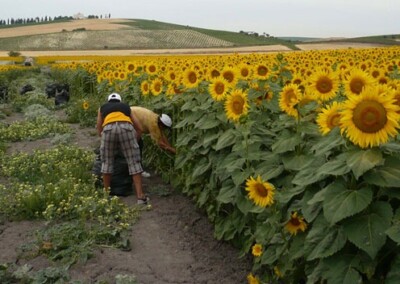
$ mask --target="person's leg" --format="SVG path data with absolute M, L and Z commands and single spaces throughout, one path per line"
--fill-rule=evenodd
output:
M 134 174 L 133 173 L 132 178 L 135 188 L 135 190 L 137 199 L 144 199 L 145 197 L 144 192 L 143 194 L 142 182 L 142 178 L 141 173 L 137 173 L 139 174 Z
M 116 135 L 115 134 L 114 127 L 110 125 L 105 127 L 102 134 L 101 139 L 100 152 L 102 164 L 101 172 L 102 172 L 104 190 L 108 193 L 110 192 L 111 184 L 111 180 L 114 160 L 115 144 Z
M 144 145 L 143 140 L 141 137 L 138 141 L 138 143 L 140 151 L 140 156 L 141 164 L 143 171 L 141 174 L 143 178 L 144 177 L 147 178 L 151 176 L 151 174 L 145 171 L 143 164 L 143 151 Z
M 139 147 L 138 142 L 136 139 L 136 132 L 132 126 L 126 125 L 121 125 L 121 134 L 119 138 L 120 146 L 123 154 L 128 163 L 129 169 L 129 173 L 132 177 L 132 180 L 135 187 L 136 196 L 138 200 L 146 197 L 143 192 L 142 183 L 142 178 L 141 174 L 143 171 L 141 164 L 140 150 Z
M 110 192 L 111 184 L 111 180 L 112 174 L 108 173 L 104 173 L 102 174 L 103 180 L 104 190 L 108 193 Z

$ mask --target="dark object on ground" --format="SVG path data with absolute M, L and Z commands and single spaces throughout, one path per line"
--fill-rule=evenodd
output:
M 58 94 L 64 90 L 68 92 L 69 94 L 69 86 L 68 84 L 52 83 L 46 85 L 45 92 L 47 96 L 47 98 L 55 97 L 58 91 Z
M 119 150 L 115 155 L 114 162 L 114 170 L 112 175 L 110 195 L 123 196 L 130 196 L 133 192 L 132 182 L 132 178 L 129 174 L 129 168 L 125 158 Z M 92 169 L 92 173 L 97 177 L 96 183 L 96 187 L 101 188 L 103 187 L 103 184 L 101 170 L 101 161 L 99 148 L 95 150 L 96 156 L 95 161 Z
M 30 84 L 26 84 L 28 85 L 24 85 L 20 90 L 20 95 L 23 95 L 28 92 L 31 91 L 35 90 L 35 88 Z
M 0 85 L 0 100 L 3 101 L 7 101 L 8 99 L 8 88 L 9 87 Z
M 63 89 L 59 93 L 57 90 L 55 97 L 55 105 L 58 106 L 64 104 L 68 102 L 70 98 L 69 92 L 67 90 Z

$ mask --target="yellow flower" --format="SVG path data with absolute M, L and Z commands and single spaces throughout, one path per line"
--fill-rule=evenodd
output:
M 268 79 L 269 74 L 269 70 L 267 66 L 264 64 L 260 64 L 262 63 L 258 64 L 254 67 L 254 71 L 253 73 L 255 78 L 257 79 L 264 80 Z
M 248 107 L 249 109 L 247 94 L 242 91 L 238 89 L 235 89 L 231 94 L 227 96 L 225 103 L 225 110 L 227 118 L 234 121 L 238 121 L 239 120 L 241 116 L 246 115 L 248 112 Z
M 215 79 L 210 83 L 210 84 L 208 88 L 210 94 L 215 101 L 221 101 L 225 99 L 227 94 L 228 88 L 228 83 L 225 79 L 219 78 Z
M 251 273 L 250 272 L 247 276 L 247 278 L 248 284 L 259 284 L 260 282 L 258 278 Z
M 183 84 L 184 84 L 186 88 L 195 88 L 199 85 L 200 81 L 199 78 L 199 74 L 194 69 L 188 68 L 183 72 Z
M 299 85 L 293 84 L 292 83 L 285 86 L 280 93 L 279 104 L 281 110 L 286 112 L 287 114 L 296 118 L 298 117 L 298 111 L 296 107 L 302 95 L 298 86 Z
M 398 133 L 399 123 L 400 117 L 398 105 L 393 92 L 389 95 L 379 94 L 377 87 L 369 87 L 357 96 L 350 96 L 344 105 L 340 122 L 341 131 L 350 139 L 350 141 L 362 148 L 377 146 L 388 141 L 390 137 L 395 137 Z
M 275 187 L 270 183 L 262 180 L 260 175 L 259 174 L 255 180 L 252 176 L 246 180 L 246 191 L 248 191 L 248 197 L 257 205 L 261 207 L 271 206 L 274 202 Z
M 161 79 L 157 78 L 151 82 L 150 88 L 151 92 L 154 96 L 158 96 L 163 90 L 163 83 Z
M 318 98 L 318 99 L 322 101 L 326 101 L 330 100 L 335 97 L 337 92 L 339 88 L 339 77 L 334 73 L 325 68 L 317 70 L 314 74 L 310 76 L 309 81 L 310 85 L 308 86 Z
M 89 103 L 86 101 L 84 101 L 82 105 L 82 106 L 84 110 L 88 110 L 89 108 Z
M 349 73 L 344 81 L 345 90 L 347 96 L 354 95 L 359 95 L 366 86 L 371 86 L 375 84 L 375 81 L 372 76 L 365 72 L 359 69 L 354 69 L 349 72 Z
M 258 257 L 262 255 L 262 245 L 257 243 L 258 244 L 254 244 L 252 247 L 252 252 L 253 256 Z
M 149 82 L 146 80 L 145 80 L 141 82 L 141 86 L 140 87 L 141 91 L 144 96 L 148 95 L 150 93 L 150 89 Z
M 299 217 L 297 212 L 292 212 L 290 219 L 286 224 L 285 227 L 288 232 L 292 235 L 296 235 L 298 231 L 302 231 L 303 232 L 305 231 L 307 227 L 307 223 L 305 222 L 303 217 L 300 216 Z
M 282 274 L 278 267 L 279 266 L 274 266 L 273 271 L 274 269 L 274 273 L 278 278 L 282 278 L 283 275 Z
M 222 70 L 221 75 L 226 81 L 227 81 L 230 86 L 235 87 L 235 86 L 238 81 L 239 77 L 238 72 L 235 68 L 230 67 L 226 67 Z
M 335 101 L 330 105 L 327 106 L 319 113 L 316 121 L 319 127 L 321 133 L 324 135 L 328 134 L 334 127 L 338 127 L 340 123 L 340 116 L 341 118 L 340 112 L 342 108 L 341 104 Z

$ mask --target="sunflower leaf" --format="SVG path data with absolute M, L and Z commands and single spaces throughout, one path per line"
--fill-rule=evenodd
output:
M 301 136 L 298 134 L 287 137 L 282 137 L 276 142 L 271 146 L 272 150 L 275 154 L 285 153 L 286 152 L 293 151 L 297 145 L 299 145 L 302 141 Z
M 361 176 L 366 172 L 376 166 L 384 164 L 384 159 L 381 151 L 374 149 L 367 149 L 369 150 L 364 150 L 352 151 L 347 154 L 347 164 L 351 169 L 357 180 Z
M 400 187 L 400 160 L 393 157 L 387 157 L 385 163 L 385 165 L 380 167 L 375 168 L 368 172 L 368 175 L 364 176 L 365 181 L 372 184 L 384 187 Z
M 327 280 L 328 283 L 333 284 L 346 284 L 363 283 L 360 273 L 357 271 L 360 271 L 360 260 L 358 256 L 354 256 L 348 255 L 347 257 L 343 257 L 343 255 L 336 255 L 323 261 L 326 269 L 322 275 L 323 279 Z
M 331 187 L 324 195 L 324 199 L 323 206 L 324 215 L 327 220 L 331 225 L 336 223 L 347 217 L 351 216 L 362 211 L 372 202 L 373 193 L 370 187 L 365 187 L 359 190 L 348 190 L 343 184 L 339 183 L 334 183 Z
M 385 280 L 385 284 L 395 284 L 400 283 L 400 255 L 397 255 L 394 259 L 391 264 L 391 268 Z
M 340 145 L 344 144 L 344 140 L 340 135 L 339 130 L 335 128 L 328 135 L 324 136 L 321 137 L 319 141 L 314 144 L 311 148 L 312 153 L 314 151 L 317 156 L 326 154 L 327 153 L 334 148 L 338 147 Z
M 215 150 L 218 151 L 224 148 L 233 145 L 235 142 L 236 144 L 237 136 L 237 131 L 233 129 L 229 129 L 219 136 L 217 143 L 215 147 Z
M 386 229 L 386 234 L 394 241 L 399 245 L 400 245 L 400 224 L 398 224 L 391 227 L 387 230 Z
M 384 232 L 390 228 L 393 213 L 390 204 L 378 201 L 371 205 L 371 210 L 363 215 L 346 220 L 343 225 L 344 231 L 351 242 L 359 248 L 364 251 L 373 259 L 374 259 L 378 252 L 385 243 L 387 237 Z
M 341 227 L 339 226 L 329 227 L 329 225 L 321 214 L 314 222 L 312 228 L 308 233 L 304 244 L 304 248 L 307 261 L 310 261 L 319 258 L 324 258 L 328 257 L 332 255 L 338 251 L 343 248 L 346 243 L 347 239 Z

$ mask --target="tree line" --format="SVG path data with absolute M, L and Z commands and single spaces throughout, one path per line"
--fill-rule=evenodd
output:
M 75 19 L 71 16 L 58 16 L 54 17 L 46 16 L 45 17 L 25 18 L 15 18 L 17 19 L 12 18 L 4 19 L 0 19 L 0 26 L 23 25 L 27 24 L 42 23 L 58 21 L 72 20 Z M 96 15 L 90 15 L 85 18 L 92 19 L 99 19 L 103 18 L 103 15 L 98 16 Z M 107 15 L 105 15 L 104 18 L 110 18 L 111 14 Z

